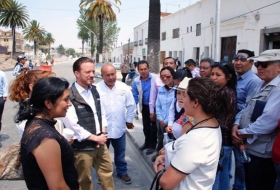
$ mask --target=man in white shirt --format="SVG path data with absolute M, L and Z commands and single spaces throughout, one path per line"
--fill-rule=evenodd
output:
M 2 116 L 4 108 L 5 103 L 8 95 L 8 83 L 6 75 L 3 71 L 0 70 L 0 131 L 1 133 L 2 121 Z M 0 143 L 0 148 L 1 146 L 1 141 Z
M 114 160 L 116 168 L 117 176 L 121 179 L 123 183 L 127 184 L 131 184 L 131 179 L 127 173 L 127 164 L 125 160 L 126 140 L 126 127 L 131 130 L 133 127 L 133 119 L 136 113 L 136 107 L 133 96 L 130 90 L 126 84 L 116 80 L 116 69 L 112 65 L 108 64 L 101 67 L 101 75 L 104 80 L 100 82 L 96 85 L 98 92 L 99 92 L 102 106 L 105 108 L 106 117 L 108 125 L 107 126 L 108 138 L 106 143 L 108 148 L 111 143 L 114 149 Z
M 105 127 L 107 124 L 104 111 L 101 107 L 100 98 L 95 86 L 93 86 L 95 69 L 94 63 L 92 59 L 86 57 L 82 57 L 75 61 L 73 65 L 73 71 L 76 77 L 76 81 L 70 88 L 70 99 L 73 105 L 68 110 L 66 116 L 63 120 L 65 127 L 74 130 L 74 141 L 72 145 L 74 150 L 75 164 L 78 174 L 78 179 L 81 186 L 82 190 L 93 190 L 93 186 L 91 176 L 92 166 L 96 169 L 97 174 L 101 183 L 103 190 L 114 190 L 114 183 L 112 175 L 113 173 L 113 168 L 108 149 L 105 145 L 108 134 L 105 133 Z

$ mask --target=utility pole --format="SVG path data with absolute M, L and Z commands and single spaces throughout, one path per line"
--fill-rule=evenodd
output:
M 130 65 L 129 58 L 129 50 L 130 38 L 128 40 L 128 60 L 127 60 Z
M 216 10 L 215 27 L 215 44 L 214 48 L 215 46 L 214 60 L 216 61 L 220 61 L 220 0 L 216 0 Z

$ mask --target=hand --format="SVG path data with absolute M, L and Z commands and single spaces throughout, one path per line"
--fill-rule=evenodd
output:
M 163 155 L 161 155 L 157 157 L 155 161 L 153 166 L 154 170 L 156 173 L 161 170 L 164 169 L 165 169 L 165 156 Z
M 232 135 L 231 133 L 232 138 L 232 142 L 233 144 L 238 146 L 239 145 L 243 142 L 243 138 L 240 137 L 241 134 L 238 132 L 238 127 L 239 127 L 238 125 L 234 125 L 232 128 Z
M 105 144 L 107 140 L 108 134 L 104 135 L 105 134 L 100 134 L 102 135 L 97 136 L 96 141 L 98 145 L 103 145 Z M 98 147 L 100 146 L 96 146 Z
M 154 113 L 150 113 L 150 119 L 151 121 L 155 121 L 155 114 Z
M 129 129 L 133 129 L 134 127 L 133 123 L 126 122 L 126 127 Z
M 160 127 L 161 125 L 163 128 L 167 125 L 163 122 L 165 121 L 160 121 L 159 125 L 160 123 Z
M 172 126 L 167 126 L 165 129 L 166 132 L 168 133 L 172 133 Z
M 73 135 L 68 141 L 69 144 L 72 145 L 74 141 Z
M 158 155 L 165 155 L 165 149 L 163 148 L 159 151 Z

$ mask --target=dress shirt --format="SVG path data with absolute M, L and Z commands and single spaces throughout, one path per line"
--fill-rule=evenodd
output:
M 82 141 L 88 138 L 91 134 L 91 133 L 78 124 L 79 119 L 78 119 L 75 108 L 74 106 L 70 106 L 66 114 L 66 117 L 63 118 L 63 122 L 66 128 L 71 128 L 74 132 L 74 139 L 76 139 L 81 142 Z M 75 86 L 77 90 L 82 97 L 85 101 L 91 108 L 94 114 L 96 130 L 96 134 L 93 135 L 95 135 L 100 133 L 100 123 L 99 123 L 96 109 L 95 105 L 95 101 L 92 94 L 91 89 L 85 89 L 75 82 Z M 104 108 L 102 108 L 102 103 L 101 105 L 101 112 L 102 122 L 103 126 L 107 126 L 106 116 L 105 115 Z
M 175 89 L 172 88 L 171 90 L 167 91 L 166 87 L 164 86 L 159 89 L 159 90 L 156 102 L 156 112 L 157 120 L 160 121 L 165 121 L 163 122 L 167 125 L 168 124 L 168 120 L 169 108 L 171 104 L 173 101 L 174 97 Z
M 200 77 L 201 77 L 200 74 L 200 69 L 197 67 L 196 67 L 191 71 L 192 75 L 193 78 Z
M 151 86 L 152 76 L 149 72 L 149 74 L 148 78 L 144 81 L 140 75 L 139 78 L 140 76 L 140 81 L 138 82 L 141 82 L 142 90 L 143 91 L 142 104 L 147 105 L 149 105 L 149 99 Z M 138 81 L 135 81 L 132 86 L 132 92 L 136 105 L 138 104 L 139 100 L 138 96 L 139 94 L 137 87 L 137 85 Z
M 262 115 L 258 117 L 258 118 L 255 122 L 251 123 L 246 127 L 242 129 L 238 129 L 241 134 L 253 134 L 253 137 L 249 138 L 247 138 L 247 143 L 252 144 L 258 137 L 258 135 L 267 134 L 269 134 L 273 132 L 277 127 L 278 122 L 279 118 L 280 108 L 280 88 L 279 88 L 273 92 L 268 98 L 264 109 Z M 278 76 L 277 76 L 270 82 L 265 86 L 263 87 L 264 82 L 257 86 L 256 89 L 252 95 L 252 96 L 261 91 L 265 91 L 267 87 L 272 86 L 277 86 L 280 82 L 280 77 Z M 235 120 L 235 124 L 238 125 L 240 124 L 240 120 L 243 113 L 245 109 L 241 110 L 236 116 Z
M 3 71 L 0 71 L 0 97 L 7 97 L 8 95 L 8 83 L 6 75 Z
M 159 74 L 155 75 L 155 79 L 153 81 L 152 79 L 151 86 L 150 94 L 149 103 L 149 107 L 150 113 L 154 113 L 155 105 L 159 89 L 163 86 L 164 86 L 164 85 L 159 75 L 157 75 Z
M 245 106 L 246 98 L 250 95 L 252 94 L 255 89 L 262 81 L 257 75 L 252 72 L 252 70 L 247 71 L 247 72 L 240 76 L 237 76 L 237 113 L 242 110 Z
M 19 64 L 15 66 L 13 73 L 14 76 L 16 76 L 20 75 L 23 65 L 24 64 L 20 63 Z
M 104 81 L 100 81 L 96 86 L 99 93 L 102 106 L 105 110 L 106 115 L 106 119 L 108 124 L 107 126 L 108 138 L 112 138 L 115 139 L 119 138 L 125 133 L 126 129 L 126 122 L 132 123 L 134 117 L 136 113 L 136 104 L 135 104 L 133 96 L 130 90 L 127 85 L 119 81 L 116 81 L 115 86 L 111 89 L 106 85 Z
M 175 110 L 176 109 L 177 112 L 180 112 L 182 108 L 179 107 L 178 102 L 178 100 L 177 102 L 176 99 L 177 98 L 174 98 L 171 104 L 169 109 L 168 120 L 168 126 L 172 126 L 175 121 Z M 176 106 L 176 108 L 175 105 L 175 101 L 176 101 Z

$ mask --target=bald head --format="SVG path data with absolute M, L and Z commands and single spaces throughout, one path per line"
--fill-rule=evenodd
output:
M 114 87 L 116 80 L 116 70 L 114 66 L 110 64 L 105 64 L 107 65 L 102 66 L 101 71 L 101 75 L 106 85 L 111 89 Z

